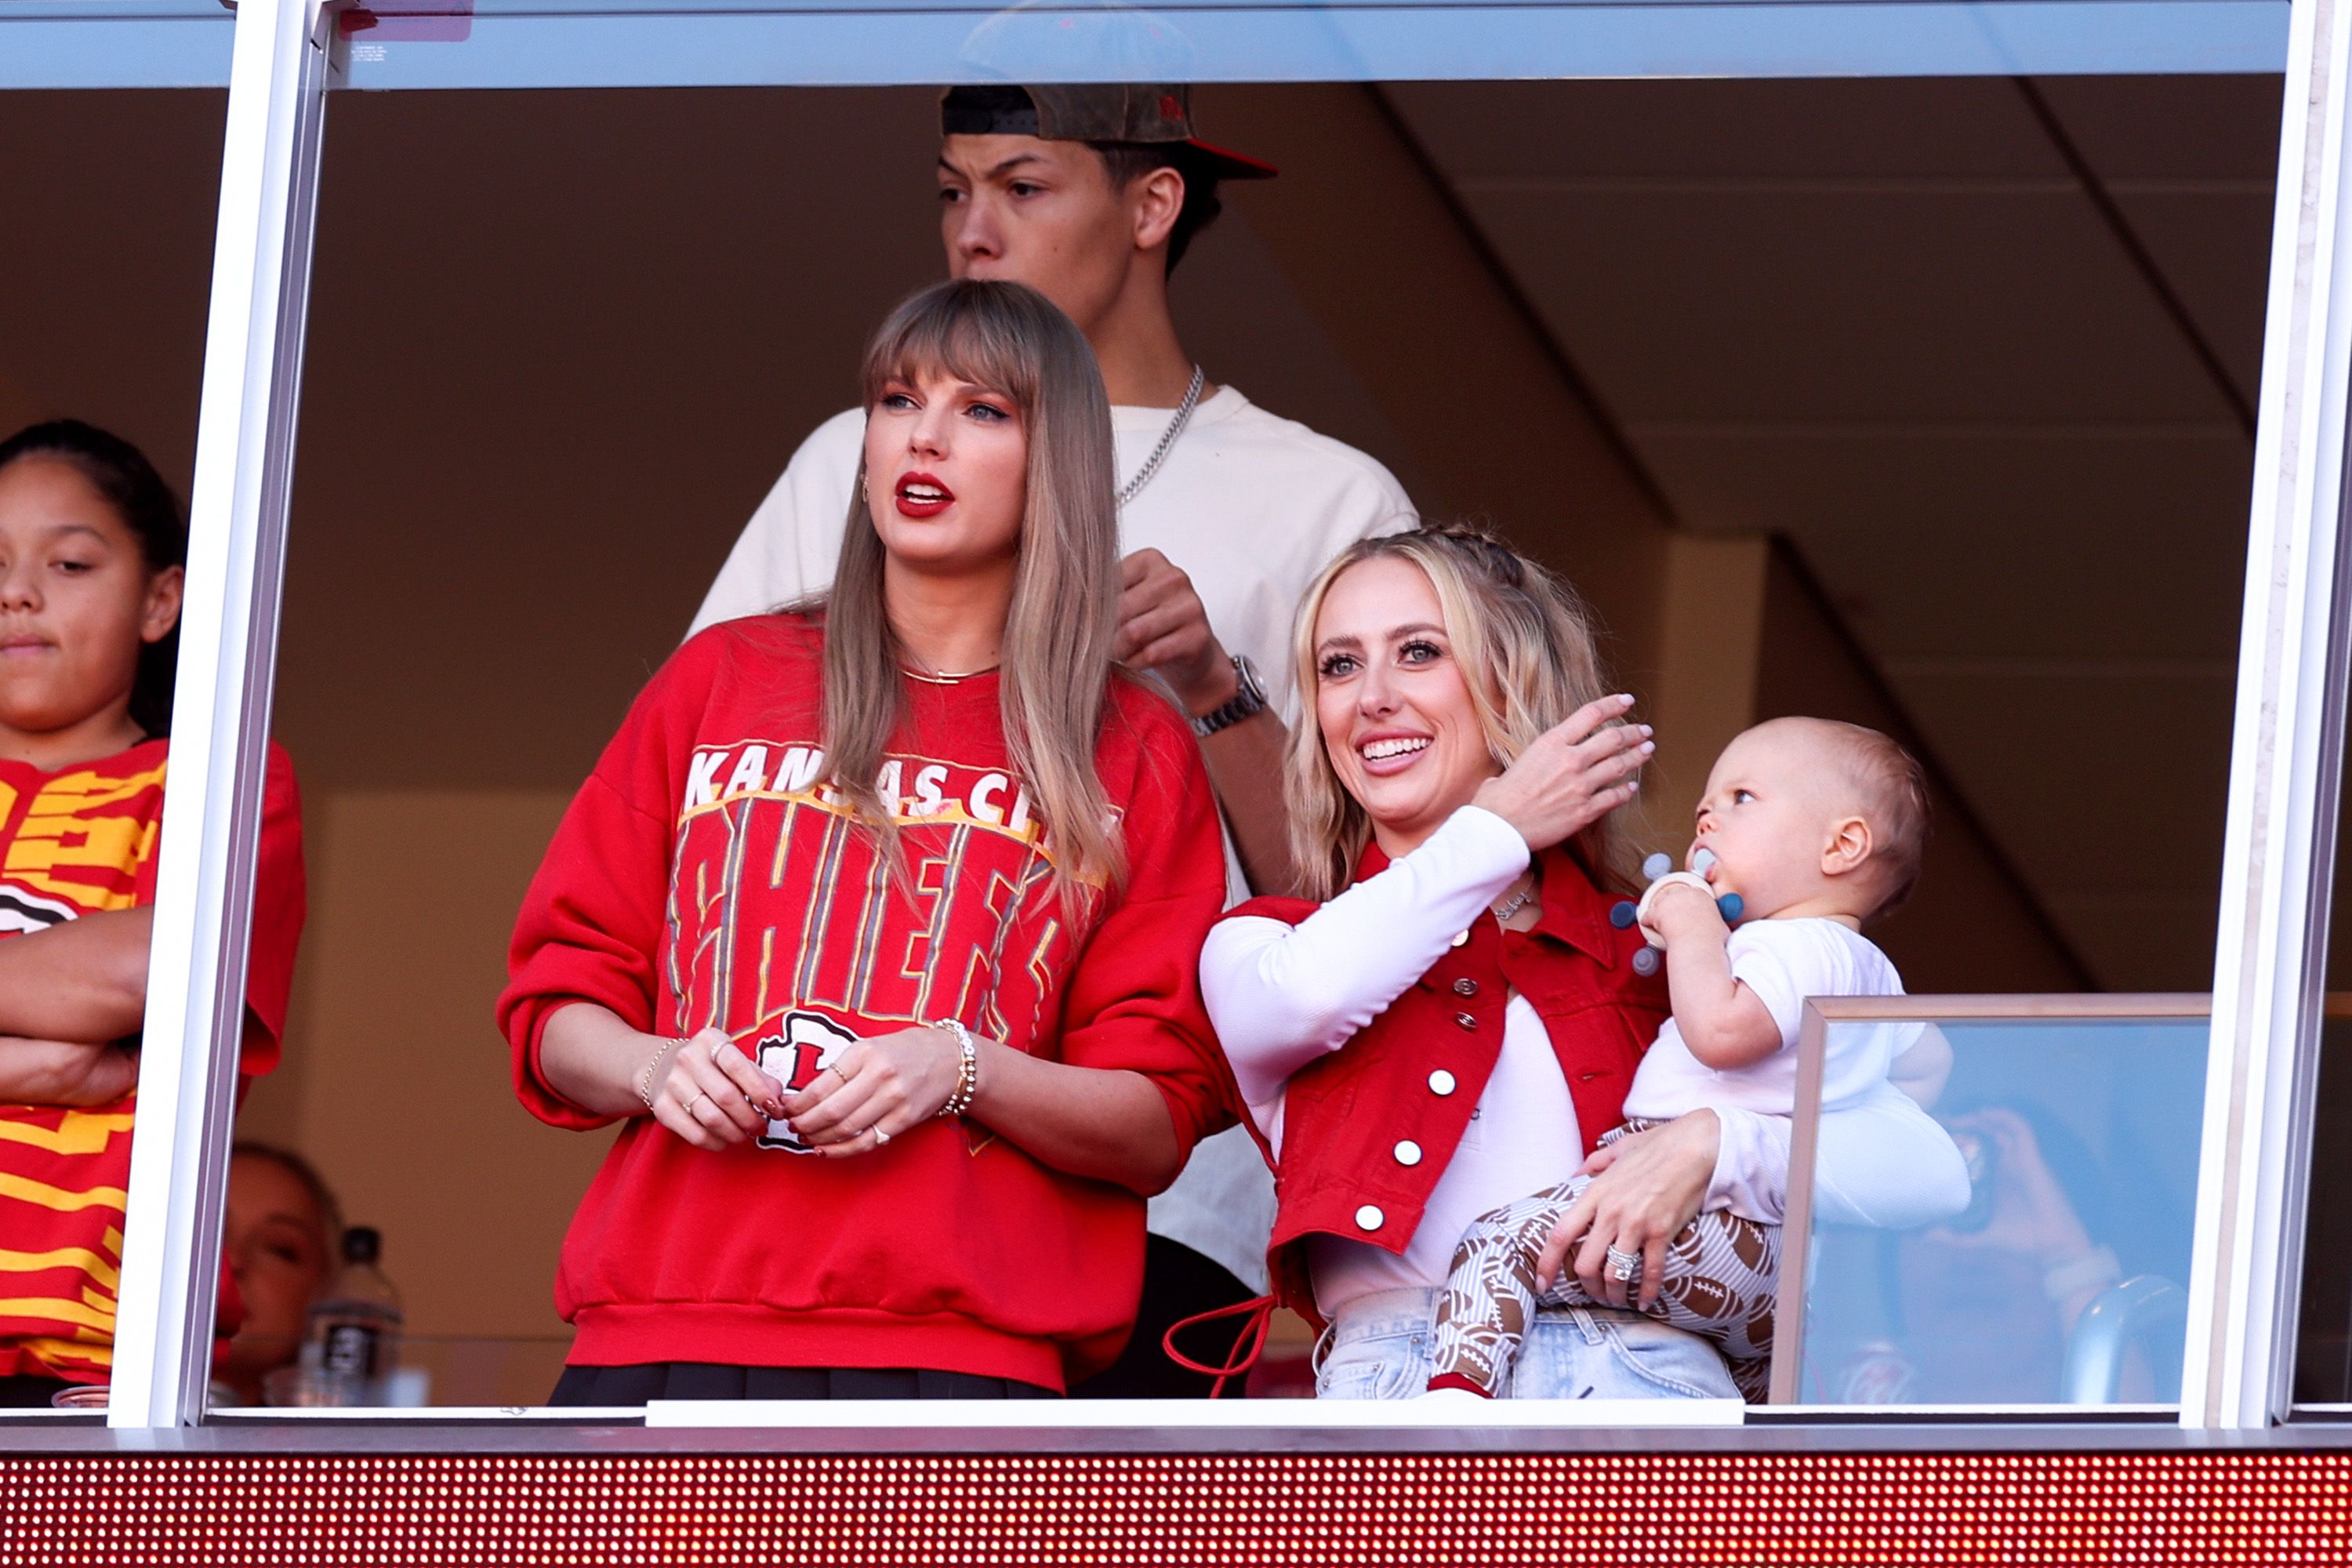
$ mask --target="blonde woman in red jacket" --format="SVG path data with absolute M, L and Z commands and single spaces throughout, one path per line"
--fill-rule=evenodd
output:
M 1296 855 L 1314 898 L 1253 901 L 1216 925 L 1202 957 L 1205 997 L 1244 1100 L 1278 1173 L 1271 1263 L 1276 1297 L 1328 1329 L 1317 1373 L 1321 1396 L 1399 1398 L 1426 1388 L 1434 1302 L 1465 1226 L 1526 1183 L 1601 1172 L 1552 1242 L 1596 1299 L 1624 1304 L 1624 1286 L 1601 1272 L 1610 1247 L 1639 1255 L 1676 1234 L 1705 1205 L 1756 1208 L 1775 1119 L 1704 1110 L 1592 1152 L 1597 1135 L 1617 1126 L 1634 1068 L 1669 1014 L 1664 979 L 1633 972 L 1639 934 L 1614 929 L 1609 908 L 1628 886 L 1614 811 L 1633 800 L 1653 744 L 1648 727 L 1625 721 L 1633 700 L 1606 691 L 1588 621 L 1567 586 L 1489 536 L 1440 527 L 1363 542 L 1331 563 L 1303 605 L 1296 646 L 1301 689 L 1314 693 L 1316 724 L 1295 732 L 1289 761 Z M 1576 1308 L 1545 1313 L 1528 1336 L 1514 1397 L 1737 1397 L 1725 1363 L 1708 1342 L 1630 1310 Z M 1918 1130 L 1895 1112 L 1823 1117 L 1822 1165 L 1899 1147 Z M 1885 1224 L 1931 1213 L 1942 1196 L 1872 1161 L 1868 1183 Z
M 556 1126 L 625 1125 L 567 1236 L 556 1294 L 576 1336 L 556 1402 L 618 1405 L 663 1397 L 1042 1396 L 1110 1360 L 1127 1335 L 1139 1291 L 1145 1195 L 1170 1182 L 1195 1141 L 1230 1122 L 1231 1094 L 1199 1004 L 1193 958 L 1223 899 L 1214 801 L 1182 718 L 1111 665 L 1118 577 L 1108 403 L 1085 339 L 1045 299 L 1018 285 L 961 281 L 926 290 L 901 307 L 868 345 L 864 473 L 830 595 L 692 638 L 653 679 L 569 812 L 521 911 L 500 1012 L 524 1105 Z

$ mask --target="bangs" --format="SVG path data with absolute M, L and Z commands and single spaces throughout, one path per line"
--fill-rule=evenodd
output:
M 912 384 L 930 376 L 942 375 L 989 389 L 1013 400 L 1026 415 L 1035 405 L 1034 355 L 1021 353 L 1014 325 L 1000 312 L 973 309 L 952 289 L 923 296 L 873 342 L 862 371 L 862 405 L 871 410 L 891 380 Z

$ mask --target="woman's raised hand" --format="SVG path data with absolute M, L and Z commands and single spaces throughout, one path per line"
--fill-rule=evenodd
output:
M 667 1058 L 653 1093 L 653 1113 L 659 1123 L 697 1147 L 714 1152 L 763 1134 L 768 1120 L 782 1118 L 783 1104 L 783 1087 L 752 1062 L 724 1030 L 709 1027 L 677 1047 Z
M 1535 740 L 1504 773 L 1480 785 L 1472 803 L 1508 821 L 1536 851 L 1569 839 L 1636 795 L 1638 771 L 1654 751 L 1650 726 L 1615 723 L 1631 707 L 1634 699 L 1622 694 L 1598 699 Z
M 846 1047 L 813 1084 L 784 1101 L 784 1113 L 793 1131 L 821 1155 L 835 1157 L 868 1153 L 936 1114 L 956 1090 L 961 1058 L 960 1044 L 943 1029 L 923 1026 L 862 1040 Z

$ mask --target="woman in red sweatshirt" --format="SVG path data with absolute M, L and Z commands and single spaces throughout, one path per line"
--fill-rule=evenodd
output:
M 1038 1396 L 1108 1362 L 1127 1336 L 1139 1294 L 1145 1196 L 1173 1178 L 1193 1142 L 1232 1121 L 1233 1090 L 1199 1002 L 1194 960 L 1223 899 L 1213 801 L 1190 731 L 1170 704 L 1112 667 L 1118 555 L 1108 401 L 1084 337 L 1043 298 L 1018 285 L 964 281 L 927 289 L 899 308 L 866 350 L 865 469 L 829 596 L 701 633 L 657 671 L 567 814 L 522 909 L 499 1012 L 525 1107 L 559 1127 L 625 1123 L 567 1235 L 556 1294 L 576 1336 L 556 1403 L 625 1405 L 659 1397 Z

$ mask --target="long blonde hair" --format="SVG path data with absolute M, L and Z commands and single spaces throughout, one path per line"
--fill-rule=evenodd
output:
M 1293 634 L 1296 677 L 1307 712 L 1290 737 L 1286 767 L 1293 855 L 1307 897 L 1327 900 L 1349 884 L 1372 831 L 1371 818 L 1339 782 L 1315 717 L 1314 697 L 1318 682 L 1315 630 L 1328 590 L 1345 572 L 1370 560 L 1391 558 L 1411 562 L 1430 580 L 1488 750 L 1499 766 L 1507 766 L 1538 736 L 1609 691 L 1589 612 L 1567 583 L 1483 531 L 1462 525 L 1437 525 L 1357 542 L 1328 563 L 1307 592 Z M 1622 892 L 1633 889 L 1630 844 L 1612 812 L 1570 839 L 1569 852 L 1599 888 Z
M 1026 437 L 1026 491 L 1015 576 L 1002 641 L 1001 720 L 1013 767 L 1035 800 L 1049 837 L 1058 892 L 1074 920 L 1092 889 L 1124 877 L 1125 856 L 1095 763 L 1116 637 L 1118 552 L 1112 435 L 1107 397 L 1092 350 L 1075 324 L 1041 294 L 1018 283 L 964 280 L 928 287 L 899 305 L 868 342 L 862 367 L 863 405 L 870 413 L 888 383 L 938 371 L 990 388 L 1013 402 Z M 884 841 L 886 866 L 897 865 L 895 804 L 881 800 L 877 775 L 902 716 L 902 651 L 884 605 L 885 549 L 866 510 L 862 456 L 832 591 L 817 601 L 824 612 L 824 744 L 830 783 Z

